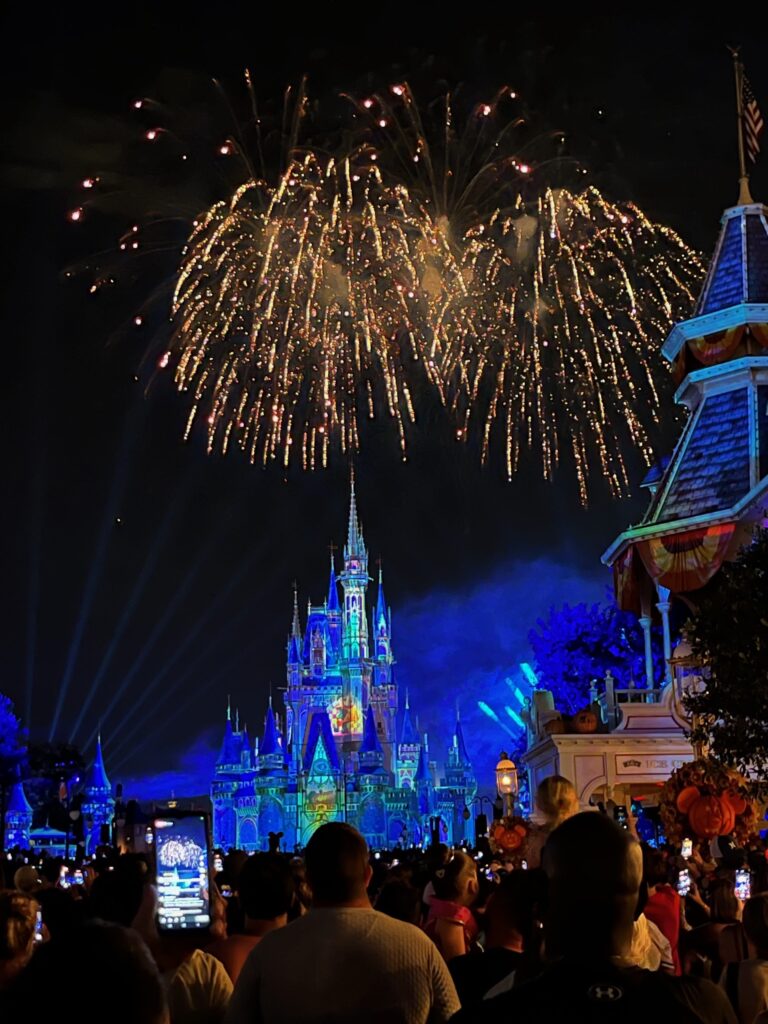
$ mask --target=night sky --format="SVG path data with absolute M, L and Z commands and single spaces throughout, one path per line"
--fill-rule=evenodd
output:
M 43 16 L 20 4 L 3 16 L 2 102 L 4 127 L 2 320 L 4 441 L 2 683 L 35 739 L 47 739 L 66 680 L 55 735 L 88 746 L 101 719 L 108 770 L 140 795 L 204 791 L 229 692 L 254 735 L 259 730 L 270 686 L 282 686 L 293 578 L 299 581 L 301 602 L 321 600 L 327 587 L 328 543 L 343 544 L 348 498 L 348 462 L 311 474 L 253 468 L 238 454 L 206 457 L 201 436 L 182 442 L 188 404 L 164 382 L 144 393 L 142 369 L 148 334 L 118 329 L 142 293 L 90 298 L 85 287 L 61 277 L 69 261 L 106 243 L 92 226 L 67 223 L 98 126 L 124 119 L 133 98 L 149 94 L 168 69 L 218 77 L 230 89 L 248 64 L 261 97 L 276 96 L 305 72 L 316 95 L 403 79 L 464 84 L 481 101 L 503 83 L 514 84 L 545 128 L 563 128 L 589 163 L 593 179 L 611 199 L 630 199 L 708 254 L 716 237 L 719 214 L 737 195 L 732 65 L 724 44 L 742 42 L 746 70 L 768 114 L 765 20 L 648 19 L 524 18 L 509 8 L 475 8 L 467 19 L 406 20 L 394 10 L 365 22 L 334 7 L 314 23 L 289 12 L 266 23 L 255 7 L 221 3 L 200 11 L 165 4 L 160 20 L 133 4 L 105 25 L 95 10 Z M 618 531 L 641 515 L 643 495 L 618 503 L 594 480 L 590 510 L 579 508 L 575 479 L 566 465 L 553 485 L 543 484 L 535 461 L 508 484 L 498 463 L 481 470 L 476 453 L 455 442 L 449 422 L 437 409 L 426 409 L 403 464 L 391 431 L 375 422 L 356 461 L 360 513 L 372 560 L 382 557 L 399 672 L 436 752 L 450 741 L 445 728 L 457 696 L 463 701 L 470 750 L 489 765 L 504 740 L 476 710 L 529 655 L 526 632 L 553 602 L 601 599 L 610 580 L 598 557 Z M 753 194 L 768 196 L 767 160 L 753 176 Z M 670 407 L 661 448 L 672 444 L 679 428 Z M 627 453 L 639 481 L 643 467 Z

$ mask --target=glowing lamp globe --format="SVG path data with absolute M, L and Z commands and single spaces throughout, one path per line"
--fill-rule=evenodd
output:
M 514 763 L 505 752 L 501 752 L 499 763 L 497 763 L 495 771 L 498 791 L 502 796 L 508 796 L 515 795 L 518 790 L 518 776 L 517 769 Z

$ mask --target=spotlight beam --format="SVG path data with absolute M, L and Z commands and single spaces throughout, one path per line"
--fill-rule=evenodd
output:
M 164 732 L 168 725 L 174 721 L 194 704 L 199 702 L 200 698 L 226 679 L 229 675 L 233 666 L 243 657 L 243 650 L 241 648 L 225 662 L 218 672 L 209 677 L 207 681 L 190 693 L 187 700 L 177 708 L 174 714 L 164 718 L 156 727 L 145 732 L 140 742 L 118 759 L 111 769 L 115 772 L 119 771 L 135 754 L 141 750 L 159 734 Z M 156 703 L 156 708 L 160 707 L 172 694 L 168 693 Z M 139 726 L 131 730 L 135 733 Z M 119 746 L 124 747 L 122 741 Z
M 252 564 L 261 553 L 261 547 L 252 552 L 250 556 L 242 562 L 237 572 L 230 577 L 226 585 L 217 595 L 215 599 L 198 617 L 184 640 L 176 649 L 171 657 L 147 685 L 143 688 L 140 696 L 132 706 L 128 716 L 123 719 L 123 725 L 141 709 L 147 699 L 167 675 L 197 638 L 203 629 L 235 588 L 251 569 Z M 110 706 L 111 711 L 117 699 L 113 699 Z
M 153 574 L 179 507 L 186 504 L 192 481 L 188 479 L 183 486 L 176 490 L 175 497 L 167 511 L 157 532 L 151 549 L 135 582 L 130 596 L 124 608 L 116 628 L 113 632 L 109 645 L 103 656 L 69 736 L 69 742 L 73 743 L 91 704 L 105 675 L 147 583 Z
M 76 624 L 68 654 L 63 675 L 59 685 L 57 702 L 48 735 L 49 743 L 53 740 L 76 665 L 97 588 L 101 578 L 103 564 L 112 534 L 114 521 L 123 494 L 139 431 L 137 429 L 142 404 L 136 402 L 131 409 L 123 436 L 115 474 L 113 478 L 90 566 Z
M 105 722 L 143 665 L 159 638 L 178 609 L 214 546 L 214 539 L 211 535 L 207 544 L 203 547 L 185 575 L 183 580 L 166 606 L 165 611 L 152 629 L 139 654 L 114 692 L 112 698 L 100 717 L 100 721 Z M 99 727 L 98 723 L 92 730 L 85 743 L 86 750 L 93 743 Z

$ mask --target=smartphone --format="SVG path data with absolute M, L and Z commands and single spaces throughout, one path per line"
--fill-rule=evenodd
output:
M 749 871 L 745 870 L 737 870 L 735 877 L 735 895 L 739 900 L 744 901 L 750 899 L 751 893 L 751 876 Z
M 687 860 L 692 856 L 693 848 L 692 838 L 686 838 L 683 840 L 681 854 L 683 858 Z
M 678 894 L 682 897 L 688 896 L 691 886 L 691 882 L 690 871 L 687 869 L 680 870 L 678 874 L 677 889 Z
M 629 829 L 628 814 L 626 805 L 617 805 L 614 812 L 615 821 L 624 829 Z
M 84 878 L 82 870 L 78 869 L 73 873 L 72 880 L 72 884 L 77 885 L 83 885 Z
M 219 887 L 219 891 L 222 897 L 226 899 L 230 899 L 233 895 L 232 890 L 230 885 L 226 884 L 221 884 Z
M 59 888 L 65 889 L 70 888 L 71 882 L 68 876 L 68 869 L 65 865 L 61 865 L 58 884 Z
M 208 815 L 195 813 L 181 814 L 154 819 L 156 879 L 158 900 L 158 924 L 161 930 L 171 931 L 203 929 L 210 925 L 210 848 Z
M 42 914 L 39 909 L 36 913 L 36 919 L 34 939 L 35 942 L 43 942 L 43 927 Z
M 223 872 L 223 862 L 222 858 L 219 854 L 215 854 L 213 862 L 214 866 L 214 870 L 218 873 Z

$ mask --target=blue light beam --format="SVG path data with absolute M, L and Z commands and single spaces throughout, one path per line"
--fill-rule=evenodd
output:
M 75 668 L 97 588 L 101 578 L 103 564 L 108 547 L 114 531 L 114 523 L 124 491 L 129 469 L 140 432 L 137 428 L 145 408 L 143 402 L 134 402 L 126 422 L 116 468 L 90 565 L 79 613 L 69 650 L 63 675 L 58 688 L 58 697 L 47 740 L 52 741 L 58 727 L 60 717 Z

